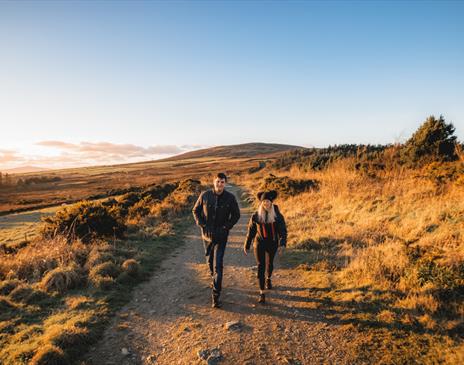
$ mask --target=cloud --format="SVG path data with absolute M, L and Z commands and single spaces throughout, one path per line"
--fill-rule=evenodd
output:
M 208 148 L 213 146 L 209 145 L 183 145 L 179 147 L 184 150 L 195 150 Z
M 174 145 L 162 145 L 146 147 L 139 146 L 132 144 L 118 144 L 107 142 L 82 142 L 78 144 L 74 144 L 61 141 L 41 141 L 36 144 L 47 147 L 53 147 L 62 150 L 72 151 L 79 154 L 91 154 L 95 156 L 94 154 L 98 154 L 102 156 L 110 156 L 114 158 L 118 156 L 122 158 L 139 157 L 154 155 L 177 154 L 185 151 L 185 149 Z
M 37 155 L 21 155 L 17 151 L 0 149 L 0 167 L 5 169 L 25 164 L 37 166 L 45 168 L 59 168 L 122 163 L 138 162 L 170 156 L 191 150 L 196 148 L 187 146 L 165 145 L 157 145 L 146 147 L 130 144 L 119 144 L 107 142 L 91 142 L 69 143 L 64 141 L 52 140 L 46 140 L 36 143 L 36 145 L 57 150 L 57 154 L 51 156 Z
M 55 147 L 61 149 L 74 149 L 78 148 L 78 145 L 70 143 L 68 143 L 61 141 L 57 141 L 52 140 L 48 141 L 43 141 L 36 143 L 37 145 L 49 147 Z
M 8 164 L 12 162 L 20 162 L 24 161 L 22 157 L 18 155 L 17 151 L 4 149 L 0 149 L 0 164 Z

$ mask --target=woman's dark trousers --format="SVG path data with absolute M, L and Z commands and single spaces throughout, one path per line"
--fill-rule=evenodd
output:
M 273 269 L 273 262 L 278 246 L 276 242 L 268 242 L 265 241 L 254 244 L 254 253 L 258 268 L 258 276 L 260 289 L 264 291 L 265 285 L 265 274 L 267 271 L 267 278 L 271 278 L 272 273 Z

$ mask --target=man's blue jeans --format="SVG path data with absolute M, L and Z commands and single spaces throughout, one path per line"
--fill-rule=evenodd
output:
M 209 253 L 206 257 L 207 264 L 209 265 L 209 269 L 212 276 L 213 282 L 213 294 L 218 295 L 220 294 L 222 286 L 223 268 L 223 259 L 225 251 L 226 246 L 226 242 L 222 242 L 220 243 L 212 243 L 210 247 Z

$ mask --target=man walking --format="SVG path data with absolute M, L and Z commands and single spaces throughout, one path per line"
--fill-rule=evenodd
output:
M 213 283 L 212 296 L 212 307 L 217 308 L 221 306 L 219 299 L 222 285 L 223 267 L 223 258 L 230 229 L 236 224 L 240 217 L 240 210 L 237 202 L 235 196 L 231 193 L 225 190 L 225 185 L 228 177 L 223 173 L 218 173 L 215 177 L 213 183 L 213 188 L 201 193 L 192 211 L 196 224 L 201 227 L 202 236 L 206 257 Z

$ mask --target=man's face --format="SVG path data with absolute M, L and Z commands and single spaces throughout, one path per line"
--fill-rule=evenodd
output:
M 226 181 L 223 179 L 216 177 L 214 180 L 214 190 L 218 193 L 222 193 L 224 189 Z

